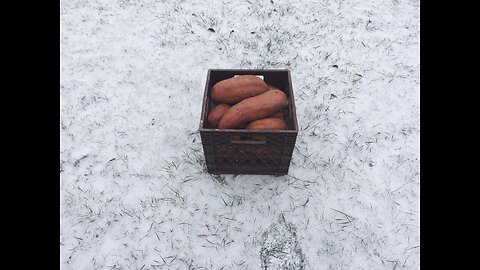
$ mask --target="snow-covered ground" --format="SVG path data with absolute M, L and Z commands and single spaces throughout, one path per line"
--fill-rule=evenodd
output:
M 419 0 L 333 0 L 327 1 L 261 0 L 201 0 L 183 1 L 125 0 L 61 0 L 60 163 L 60 248 L 62 269 L 259 269 L 262 234 L 283 214 L 286 221 L 294 225 L 305 260 L 305 269 L 418 269 L 420 260 L 419 235 L 419 163 L 419 92 Z M 206 73 L 210 68 L 285 68 L 291 70 L 300 130 L 288 176 L 268 176 L 224 175 L 217 177 L 206 173 L 198 127 Z

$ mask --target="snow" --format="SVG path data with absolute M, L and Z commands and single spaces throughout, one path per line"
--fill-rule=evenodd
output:
M 285 0 L 239 1 L 61 0 L 60 159 L 60 269 L 261 269 L 260 255 L 263 233 L 283 215 L 295 228 L 307 269 L 418 269 L 420 260 L 419 235 L 420 156 L 419 83 L 419 1 L 392 0 L 302 1 Z M 288 176 L 210 175 L 206 173 L 198 127 L 207 70 L 212 68 L 285 68 L 291 71 L 300 130 Z

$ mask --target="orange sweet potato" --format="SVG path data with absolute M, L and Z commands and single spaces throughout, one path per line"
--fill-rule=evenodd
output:
M 288 105 L 288 99 L 285 93 L 279 90 L 269 90 L 261 94 L 253 97 L 247 98 L 232 106 L 224 115 L 220 121 L 219 126 L 220 129 L 232 129 L 248 122 L 265 118 L 284 108 Z
M 268 86 L 263 80 L 256 76 L 252 75 L 243 75 L 223 80 L 217 83 L 212 87 L 211 94 L 211 98 L 218 103 L 234 104 L 246 98 L 252 97 L 263 93 L 268 90 Z
M 227 104 L 219 104 L 211 110 L 210 114 L 208 116 L 208 121 L 212 126 L 213 128 L 217 128 L 219 123 L 221 119 L 231 106 Z
M 288 129 L 288 127 L 284 120 L 279 118 L 275 118 L 269 117 L 270 118 L 265 118 L 258 120 L 250 122 L 246 128 L 248 130 L 284 130 Z

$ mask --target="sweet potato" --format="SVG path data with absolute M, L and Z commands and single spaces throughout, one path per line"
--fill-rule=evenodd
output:
M 223 116 L 231 107 L 230 105 L 226 104 L 219 104 L 211 110 L 210 114 L 208 116 L 208 121 L 212 126 L 213 128 L 217 128 L 220 121 Z
M 284 108 L 288 105 L 288 99 L 285 93 L 279 90 L 269 90 L 261 94 L 253 97 L 247 98 L 232 106 L 224 115 L 220 121 L 219 126 L 220 129 L 232 129 L 248 122 L 265 118 Z
M 256 76 L 252 75 L 241 75 L 243 76 L 234 77 L 220 81 L 213 86 L 211 92 L 211 98 L 218 103 L 234 104 L 246 98 L 252 97 L 263 93 L 268 90 L 268 86 L 263 80 Z
M 250 122 L 246 128 L 248 130 L 285 130 L 289 128 L 283 119 L 269 117 L 271 118 L 265 118 L 258 120 Z
M 284 114 L 283 111 L 279 111 L 270 116 L 271 117 L 275 118 L 279 118 L 283 119 L 284 118 Z M 275 86 L 268 84 L 267 86 L 269 90 L 279 90 L 279 88 Z

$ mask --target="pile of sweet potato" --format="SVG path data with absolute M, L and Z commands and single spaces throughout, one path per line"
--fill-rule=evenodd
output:
M 252 75 L 243 75 L 220 81 L 213 86 L 211 92 L 211 99 L 217 104 L 210 112 L 208 116 L 208 121 L 213 128 L 226 129 L 268 130 L 282 130 L 289 129 L 283 118 L 283 111 L 288 105 L 288 99 L 285 93 L 273 86 L 266 84 L 263 80 L 256 76 Z

